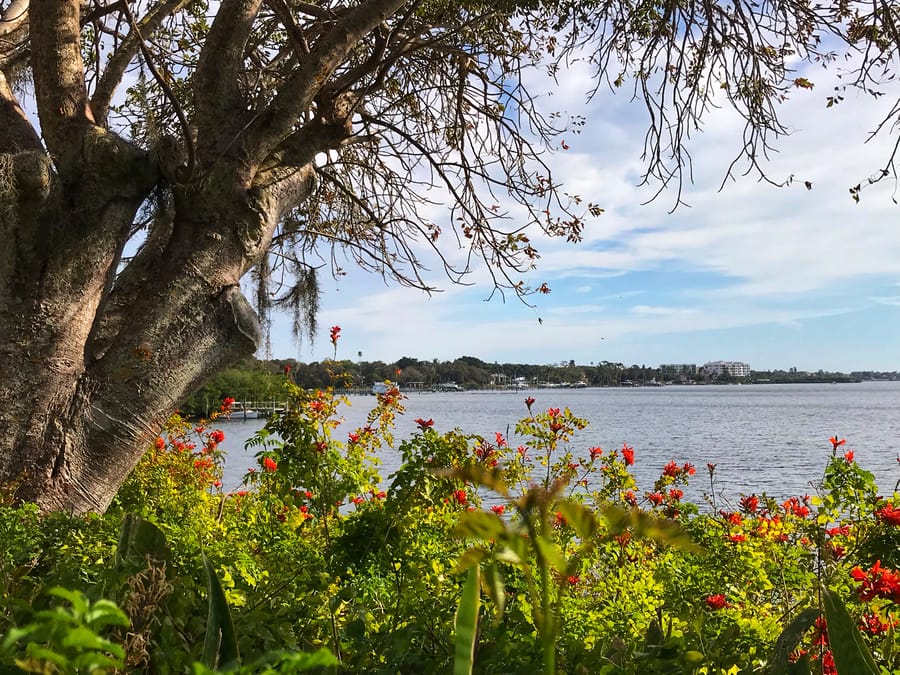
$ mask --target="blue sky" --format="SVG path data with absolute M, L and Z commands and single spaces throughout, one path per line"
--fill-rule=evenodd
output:
M 381 278 L 346 267 L 348 274 L 340 279 L 324 278 L 318 338 L 297 347 L 285 318 L 276 318 L 272 339 L 272 355 L 317 360 L 330 356 L 329 326 L 343 327 L 339 357 L 392 361 L 402 357 L 450 359 L 469 354 L 488 361 L 548 363 L 571 359 L 584 364 L 604 360 L 651 365 L 672 362 L 700 363 L 719 359 L 748 361 L 755 369 L 900 370 L 900 208 L 893 202 L 896 186 L 890 179 L 864 189 L 859 205 L 850 198 L 848 188 L 873 174 L 886 160 L 894 140 L 887 136 L 863 143 L 891 103 L 846 91 L 844 103 L 827 110 L 826 97 L 833 92 L 836 74 L 818 69 L 802 73 L 817 84 L 812 91 L 797 89 L 780 111 L 792 134 L 777 141 L 778 152 L 765 166 L 773 180 L 796 176 L 793 186 L 778 188 L 746 175 L 718 190 L 730 162 L 739 150 L 742 121 L 727 110 L 715 111 L 691 141 L 695 182 L 685 186 L 683 206 L 670 213 L 675 197 L 668 191 L 646 206 L 656 187 L 638 187 L 646 115 L 641 104 L 628 102 L 628 93 L 601 92 L 586 105 L 587 73 L 574 66 L 551 90 L 544 81 L 546 108 L 585 115 L 587 122 L 581 134 L 564 138 L 570 150 L 556 149 L 550 161 L 565 188 L 603 206 L 605 214 L 590 223 L 579 245 L 533 236 L 542 257 L 528 281 L 534 287 L 545 281 L 553 290 L 532 309 L 513 299 L 485 301 L 491 290 L 487 270 L 475 270 L 472 287 L 455 287 L 436 273 L 434 279 L 444 292 L 431 295 L 382 283 Z

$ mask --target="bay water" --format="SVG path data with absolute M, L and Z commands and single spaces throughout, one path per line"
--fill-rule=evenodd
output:
M 856 384 L 681 386 L 630 388 L 549 389 L 426 393 L 410 393 L 404 402 L 405 414 L 397 418 L 395 445 L 417 432 L 416 418 L 433 419 L 435 429 L 442 432 L 457 428 L 493 441 L 495 432 L 506 434 L 513 448 L 523 441 L 514 435 L 516 421 L 527 414 L 524 398 L 535 397 L 534 411 L 569 407 L 573 413 L 590 421 L 590 426 L 575 436 L 570 446 L 575 456 L 587 456 L 587 448 L 619 449 L 624 442 L 636 449 L 634 471 L 640 490 L 649 490 L 667 462 L 692 463 L 698 470 L 686 495 L 696 502 L 714 490 L 720 505 L 730 500 L 736 506 L 740 494 L 763 493 L 781 499 L 794 495 L 812 494 L 832 450 L 828 437 L 835 435 L 848 441 L 838 452 L 854 451 L 856 461 L 875 475 L 882 494 L 891 494 L 900 478 L 900 382 L 867 382 Z M 264 424 L 264 420 L 234 420 L 221 423 L 226 438 L 221 447 L 226 451 L 224 489 L 237 489 L 248 467 L 254 466 L 254 449 L 246 450 L 243 444 Z M 335 433 L 339 440 L 363 424 L 375 399 L 371 396 L 353 396 L 342 412 L 345 422 Z M 400 453 L 390 449 L 382 452 L 380 470 L 387 488 L 388 476 L 399 467 Z M 710 485 L 707 463 L 716 464 L 714 486 Z

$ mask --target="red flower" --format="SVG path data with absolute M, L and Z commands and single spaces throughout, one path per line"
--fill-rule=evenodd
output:
M 857 590 L 861 600 L 865 602 L 877 597 L 891 600 L 896 603 L 900 604 L 900 576 L 897 572 L 887 569 L 882 569 L 879 559 L 867 572 L 857 566 L 850 573 L 851 577 L 862 585 Z
M 340 339 L 340 334 L 341 330 L 340 326 L 332 326 L 330 330 L 330 340 L 334 347 L 336 348 L 339 337 Z
M 626 466 L 634 465 L 634 451 L 633 447 L 623 444 L 622 450 L 622 454 L 623 460 Z
M 720 512 L 723 517 L 730 525 L 738 526 L 742 524 L 743 520 L 740 514 L 736 512 L 726 512 L 722 511 L 724 512 Z
M 555 517 L 554 526 L 557 528 L 567 524 L 567 521 L 561 512 L 557 511 Z
M 742 534 L 732 534 L 727 538 L 733 543 L 741 543 L 746 541 L 746 536 Z
M 224 433 L 220 430 L 215 430 L 209 434 L 209 439 L 213 442 L 217 444 L 222 443 L 225 437 Z
M 466 489 L 458 489 L 453 492 L 454 497 L 459 504 L 466 504 L 468 495 Z
M 525 403 L 529 411 L 530 411 L 532 406 L 535 402 L 535 398 L 530 396 L 526 398 L 525 399 Z M 900 458 L 898 458 L 898 462 L 900 462 Z
M 663 469 L 663 475 L 671 477 L 677 477 L 680 472 L 680 468 L 674 461 L 670 461 Z
M 580 582 L 580 577 L 577 575 L 571 575 L 567 577 L 567 583 L 570 585 L 575 585 Z
M 869 614 L 864 614 L 860 619 L 859 625 L 860 629 L 872 635 L 879 635 L 884 633 L 897 624 L 897 620 L 890 620 L 890 614 L 887 621 L 882 621 L 880 617 L 873 613 Z
M 277 463 L 273 459 L 269 457 L 265 457 L 263 461 L 263 466 L 266 471 L 273 472 L 277 470 Z
M 491 507 L 491 511 L 500 516 L 505 512 L 505 506 L 503 505 L 495 505 Z
M 695 466 L 689 463 L 685 463 L 682 468 L 682 472 L 687 475 L 691 476 L 695 475 L 696 471 Z
M 600 447 L 590 447 L 589 452 L 591 461 L 595 461 L 599 457 L 601 456 L 603 451 Z
M 283 367 L 283 371 L 285 375 L 289 375 L 293 367 L 289 364 L 285 364 Z
M 786 501 L 782 505 L 785 511 L 801 518 L 804 518 L 810 514 L 810 509 L 796 497 L 792 497 Z
M 664 495 L 659 492 L 651 492 L 646 495 L 647 499 L 653 504 L 657 506 L 663 503 L 664 499 Z
M 507 444 L 503 434 L 499 432 L 495 432 L 495 438 L 497 447 L 502 448 Z
M 560 413 L 560 409 L 558 408 L 549 408 L 547 412 L 550 417 L 553 418 L 558 417 Z
M 419 418 L 414 421 L 419 427 L 423 431 L 435 425 L 433 419 L 426 420 Z
M 895 508 L 890 504 L 885 504 L 884 506 L 876 510 L 875 514 L 878 519 L 887 524 L 896 526 L 900 525 L 900 509 Z
M 525 457 L 527 453 L 527 447 L 522 445 L 521 445 L 517 447 L 517 451 L 520 456 Z
M 235 402 L 235 399 L 231 397 L 225 397 L 221 406 L 220 410 L 223 412 L 230 412 L 231 409 Z
M 836 545 L 830 541 L 825 543 L 826 548 L 835 560 L 839 560 L 844 557 L 846 553 L 846 549 L 842 546 Z
M 354 496 L 351 500 L 353 504 L 358 506 L 358 505 L 362 504 L 365 500 L 362 496 Z
M 850 528 L 847 524 L 843 526 L 841 526 L 830 528 L 825 529 L 827 535 L 832 537 L 840 535 L 841 536 L 848 536 L 850 532 Z M 876 515 L 878 513 L 876 510 Z
M 349 434 L 348 432 L 348 439 L 350 443 L 358 443 L 360 439 L 360 435 L 359 434 L 354 432 L 350 432 Z
M 381 500 L 386 499 L 387 493 L 383 490 L 380 491 L 376 493 L 373 493 L 373 496 L 377 499 Z
M 751 514 L 756 512 L 758 507 L 759 501 L 758 496 L 750 494 L 749 496 L 741 497 L 740 502 L 741 508 L 747 513 Z
M 158 438 L 155 441 L 155 448 L 159 450 L 160 450 L 164 449 L 165 445 L 165 441 L 160 437 L 156 437 Z
M 671 488 L 669 491 L 669 498 L 675 501 L 678 501 L 682 499 L 685 493 L 680 489 L 676 488 Z
M 707 597 L 705 602 L 708 608 L 712 610 L 721 610 L 730 606 L 724 594 L 712 594 Z
M 633 507 L 637 506 L 637 499 L 633 491 L 630 490 L 625 492 L 623 496 L 623 500 L 631 506 Z
M 823 616 L 820 616 L 815 619 L 812 641 L 812 645 L 827 647 L 829 643 L 826 620 Z
M 839 439 L 836 435 L 827 439 L 833 444 L 833 450 L 836 451 L 839 446 L 846 444 L 846 439 Z
M 854 459 L 854 451 L 852 450 L 848 450 L 844 455 L 845 458 L 848 463 L 852 463 Z

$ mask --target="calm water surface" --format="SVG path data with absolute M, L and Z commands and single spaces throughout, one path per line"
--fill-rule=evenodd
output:
M 812 492 L 811 482 L 819 478 L 832 448 L 827 438 L 835 434 L 848 440 L 842 450 L 853 448 L 858 463 L 875 474 L 882 492 L 891 492 L 900 476 L 900 381 L 856 384 L 711 386 L 675 386 L 659 388 L 558 390 L 534 390 L 515 392 L 464 392 L 411 394 L 405 402 L 406 414 L 399 418 L 394 439 L 398 442 L 416 432 L 415 418 L 433 418 L 438 432 L 458 428 L 492 438 L 496 431 L 510 434 L 512 446 L 518 444 L 513 432 L 517 420 L 526 413 L 524 397 L 535 396 L 535 410 L 568 406 L 575 414 L 591 421 L 590 426 L 573 439 L 572 452 L 586 456 L 588 447 L 619 448 L 624 441 L 635 448 L 635 473 L 640 488 L 647 490 L 669 460 L 694 463 L 698 469 L 689 496 L 696 500 L 710 490 L 706 463 L 716 463 L 716 494 L 735 500 L 741 493 L 762 492 L 781 497 Z M 247 468 L 254 465 L 253 452 L 243 449 L 244 441 L 263 425 L 262 420 L 224 422 L 226 459 L 225 488 L 236 488 Z M 351 398 L 352 405 L 344 411 L 346 432 L 362 425 L 374 398 L 361 396 Z M 398 466 L 399 454 L 390 450 L 382 455 L 381 473 L 386 479 Z

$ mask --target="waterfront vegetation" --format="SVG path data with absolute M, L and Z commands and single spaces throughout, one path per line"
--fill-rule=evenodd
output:
M 899 373 L 863 372 L 843 373 L 820 370 L 813 372 L 789 370 L 752 371 L 749 377 L 738 378 L 723 374 L 715 377 L 698 374 L 690 376 L 675 376 L 657 367 L 603 361 L 581 364 L 569 361 L 552 364 L 489 363 L 473 356 L 464 356 L 451 361 L 424 361 L 406 356 L 394 362 L 350 360 L 305 363 L 292 359 L 264 360 L 246 359 L 217 375 L 185 401 L 180 410 L 188 416 L 208 415 L 225 396 L 266 406 L 281 399 L 281 385 L 286 378 L 305 388 L 323 388 L 335 385 L 334 372 L 342 373 L 337 386 L 338 390 L 370 391 L 373 383 L 388 380 L 397 383 L 402 391 L 426 390 L 452 382 L 463 389 L 503 389 L 583 385 L 595 387 L 636 386 L 666 383 L 721 384 L 858 382 L 864 380 L 894 380 L 900 378 Z
M 120 490 L 107 513 L 77 518 L 60 513 L 41 515 L 31 506 L 0 506 L 0 672 L 229 672 L 466 673 L 890 673 L 900 668 L 897 633 L 900 578 L 900 497 L 878 495 L 874 481 L 844 439 L 823 433 L 821 474 L 816 492 L 777 502 L 763 494 L 724 495 L 717 489 L 715 465 L 696 467 L 673 457 L 652 485 L 637 485 L 630 469 L 642 461 L 640 445 L 613 448 L 581 447 L 577 435 L 589 422 L 528 395 L 513 443 L 500 432 L 490 438 L 435 431 L 433 419 L 418 419 L 418 433 L 398 446 L 405 462 L 392 476 L 380 477 L 376 455 L 391 438 L 393 419 L 402 412 L 402 396 L 396 389 L 378 397 L 364 427 L 346 430 L 340 423 L 341 397 L 328 389 L 304 390 L 284 381 L 290 410 L 272 418 L 251 442 L 258 460 L 240 490 L 221 490 L 221 432 L 213 420 L 197 424 L 175 416 Z M 708 486 L 706 503 L 685 502 L 684 485 L 699 480 Z

